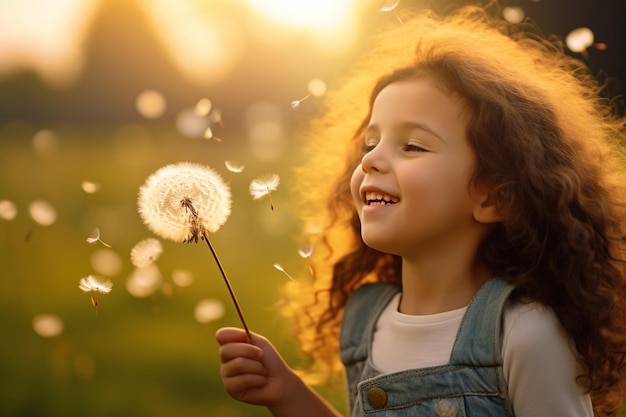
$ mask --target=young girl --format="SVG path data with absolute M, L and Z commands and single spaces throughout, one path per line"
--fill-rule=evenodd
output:
M 329 110 L 312 128 L 309 164 L 299 172 L 305 218 L 312 227 L 324 224 L 316 242 L 313 282 L 291 287 L 290 301 L 306 306 L 297 328 L 303 346 L 326 381 L 336 373 L 340 356 L 347 378 L 351 415 L 406 416 L 614 416 L 620 408 L 625 394 L 626 314 L 626 160 L 623 149 L 624 125 L 584 65 L 541 37 L 495 19 L 478 8 L 464 8 L 444 18 L 424 12 L 383 35 L 349 80 L 329 98 Z M 267 339 L 255 334 L 250 345 L 241 329 L 220 329 L 221 378 L 228 393 L 240 401 L 267 406 L 274 416 L 333 416 L 340 415 L 287 366 Z

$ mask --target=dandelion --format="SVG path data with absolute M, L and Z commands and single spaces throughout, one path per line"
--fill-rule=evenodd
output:
M 164 166 L 150 176 L 139 190 L 138 207 L 139 213 L 143 221 L 152 232 L 164 238 L 178 242 L 196 242 L 206 234 L 215 232 L 224 224 L 231 212 L 231 196 L 230 189 L 213 169 L 196 163 L 183 162 Z
M 113 283 L 108 280 L 102 281 L 91 275 L 89 275 L 80 279 L 79 283 L 79 287 L 82 291 L 87 292 L 93 292 L 97 295 L 91 297 L 91 301 L 96 310 L 96 317 L 98 314 L 98 308 L 99 304 L 98 299 L 98 294 L 105 294 L 109 293 L 112 289 Z
M 179 242 L 196 242 L 200 239 L 206 241 L 226 285 L 249 340 L 252 341 L 249 330 L 231 284 L 207 234 L 215 232 L 224 224 L 231 212 L 231 194 L 230 189 L 220 176 L 212 169 L 203 165 L 186 162 L 181 162 L 163 167 L 150 176 L 140 188 L 138 200 L 138 211 L 143 221 L 152 232 L 164 238 Z
M 137 243 L 132 249 L 130 254 L 131 262 L 135 267 L 143 267 L 151 264 L 159 258 L 163 251 L 163 247 L 160 241 L 154 238 L 148 238 Z
M 285 271 L 285 270 L 280 264 L 276 263 L 272 265 L 274 266 L 274 268 L 284 273 L 290 280 L 295 282 L 295 279 L 289 274 Z
M 276 174 L 269 174 L 255 179 L 251 182 L 249 187 L 249 191 L 255 201 L 268 195 L 270 202 L 270 207 L 272 212 L 272 216 L 274 216 L 274 206 L 273 202 L 271 198 L 271 192 L 276 190 L 280 182 L 280 177 Z
M 87 238 L 86 241 L 91 244 L 98 242 L 99 242 L 104 246 L 111 249 L 111 245 L 108 244 L 101 240 L 101 238 L 100 231 L 98 227 L 95 227 Z

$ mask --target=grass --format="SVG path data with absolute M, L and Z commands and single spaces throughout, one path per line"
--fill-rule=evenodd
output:
M 211 239 L 233 284 L 252 331 L 267 335 L 295 366 L 299 358 L 287 326 L 276 310 L 281 287 L 289 282 L 272 264 L 279 262 L 296 278 L 306 279 L 308 272 L 297 251 L 298 224 L 290 209 L 289 176 L 295 160 L 291 156 L 275 163 L 255 163 L 242 140 L 221 143 L 186 139 L 164 129 L 149 130 L 132 125 L 113 131 L 56 127 L 57 142 L 54 150 L 42 154 L 34 151 L 31 143 L 35 130 L 27 126 L 5 126 L 0 129 L 0 200 L 9 199 L 18 207 L 18 216 L 12 221 L 0 220 L 0 320 L 3 324 L 3 342 L 0 346 L 0 415 L 23 416 L 98 416 L 125 415 L 158 417 L 171 415 L 244 417 L 270 415 L 266 410 L 238 403 L 225 394 L 218 376 L 218 348 L 213 337 L 216 328 L 240 324 L 209 250 L 203 245 L 164 242 L 164 251 L 157 264 L 167 281 L 175 268 L 189 269 L 195 280 L 189 288 L 176 288 L 172 295 L 157 294 L 154 300 L 133 298 L 125 289 L 124 282 L 131 272 L 130 251 L 136 242 L 152 236 L 136 214 L 136 192 L 147 176 L 166 163 L 184 160 L 206 163 L 228 178 L 232 175 L 233 211 L 227 223 Z M 100 296 L 99 314 L 97 318 L 88 295 L 78 289 L 79 278 L 94 273 L 89 257 L 102 245 L 85 243 L 87 236 L 97 225 L 103 238 L 123 260 L 122 271 L 110 278 L 114 284 L 112 293 Z M 251 178 L 274 171 L 286 180 L 273 195 L 276 210 L 274 222 L 267 201 L 253 201 L 247 190 Z M 217 322 L 206 325 L 194 321 L 193 306 L 203 298 L 220 298 L 226 306 L 226 315 Z M 59 315 L 65 327 L 61 336 L 43 339 L 33 331 L 32 316 L 43 313 Z M 31 200 L 47 200 L 57 209 L 57 222 L 46 227 L 35 224 L 27 213 Z M 229 174 L 224 167 L 224 159 L 239 159 L 247 165 L 243 174 Z M 87 194 L 81 188 L 81 181 L 94 181 L 102 186 L 96 194 Z

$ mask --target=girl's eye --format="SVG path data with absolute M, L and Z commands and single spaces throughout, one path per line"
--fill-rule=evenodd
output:
M 373 150 L 376 146 L 376 144 L 374 143 L 368 142 L 370 143 L 366 142 L 362 144 L 361 149 L 364 154 L 365 154 Z
M 409 152 L 426 152 L 427 150 L 421 146 L 417 144 L 411 143 L 409 143 L 404 146 L 404 151 Z

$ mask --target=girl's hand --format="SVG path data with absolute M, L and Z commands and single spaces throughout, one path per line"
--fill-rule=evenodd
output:
M 272 407 L 279 406 L 286 397 L 286 392 L 292 380 L 298 378 L 290 369 L 276 350 L 266 338 L 256 334 L 251 334 L 252 344 L 247 343 L 247 338 L 244 330 L 233 328 L 222 328 L 216 334 L 216 338 L 220 346 L 220 375 L 224 386 L 229 395 L 237 400 L 251 404 Z

